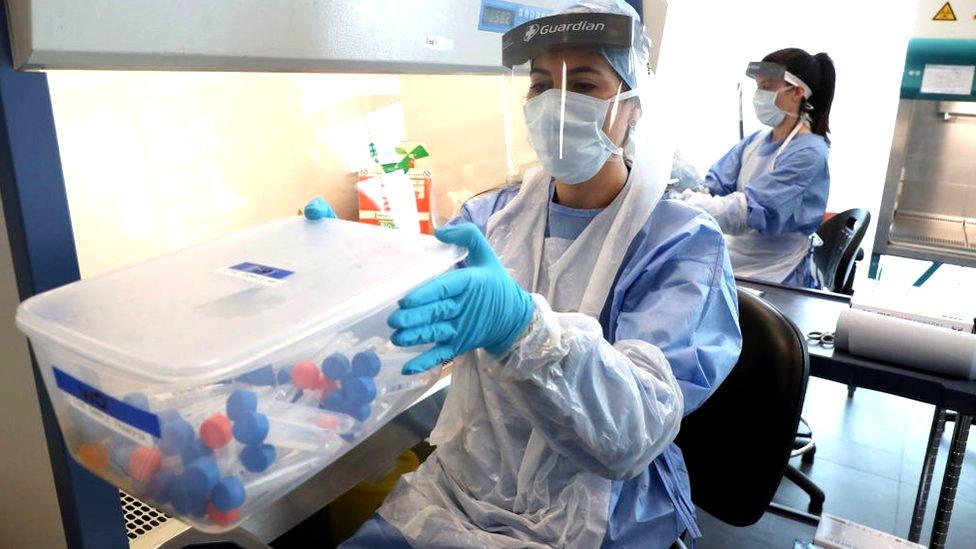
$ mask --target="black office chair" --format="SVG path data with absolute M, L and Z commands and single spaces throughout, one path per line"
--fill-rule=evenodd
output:
M 817 230 L 817 234 L 824 243 L 814 250 L 814 261 L 821 286 L 824 290 L 853 295 L 853 282 L 857 263 L 865 256 L 860 244 L 870 224 L 871 216 L 867 210 L 856 208 L 839 213 L 824 221 Z
M 814 249 L 814 261 L 817 271 L 817 275 L 823 289 L 848 295 L 853 295 L 853 284 L 856 272 L 856 264 L 864 258 L 864 252 L 860 244 L 870 224 L 871 216 L 867 210 L 856 208 L 836 214 L 821 224 L 816 232 L 824 244 Z M 803 461 L 807 463 L 812 461 L 815 449 L 811 431 L 801 437 L 797 444 L 798 452 L 803 455 Z M 848 398 L 853 397 L 856 387 L 848 385 Z
M 683 451 L 691 482 L 692 498 L 696 505 L 723 522 L 737 526 L 748 526 L 758 521 L 767 510 L 816 526 L 819 517 L 771 502 L 784 476 L 800 485 L 811 481 L 789 464 L 802 408 L 809 374 L 809 360 L 805 339 L 794 324 L 768 302 L 740 289 L 739 293 L 739 318 L 743 339 L 743 349 L 737 364 L 724 382 L 702 406 L 684 419 L 676 442 Z M 818 514 L 823 505 L 823 492 L 820 499 L 811 511 Z

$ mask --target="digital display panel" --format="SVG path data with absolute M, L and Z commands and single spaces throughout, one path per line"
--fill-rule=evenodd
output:
M 482 22 L 486 24 L 497 25 L 508 27 L 514 26 L 515 12 L 511 10 L 500 9 L 492 6 L 484 6 L 482 17 Z

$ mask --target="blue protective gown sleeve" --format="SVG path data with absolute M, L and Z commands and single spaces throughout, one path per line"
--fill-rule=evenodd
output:
M 537 313 L 525 336 L 498 362 L 482 363 L 488 374 L 497 379 L 522 416 L 545 438 L 548 444 L 582 468 L 609 479 L 620 480 L 634 477 L 648 467 L 652 460 L 665 450 L 677 434 L 683 412 L 682 394 L 661 351 L 643 340 L 621 340 L 612 345 L 603 338 L 603 331 L 596 319 L 579 313 L 555 313 L 541 295 L 533 294 Z
M 619 304 L 613 327 L 616 339 L 640 339 L 656 345 L 665 355 L 684 395 L 685 414 L 691 413 L 705 401 L 724 379 L 736 362 L 741 348 L 736 287 L 722 233 L 713 220 L 704 214 L 688 215 L 686 206 L 670 201 L 659 206 L 654 217 L 673 234 L 670 238 L 650 243 L 655 248 L 649 262 L 640 269 L 623 273 L 618 284 L 628 288 Z
M 710 193 L 715 196 L 724 196 L 737 190 L 738 177 L 741 169 L 743 153 L 746 146 L 760 134 L 756 133 L 742 140 L 733 147 L 717 162 L 709 169 L 703 183 Z
M 779 235 L 794 232 L 800 232 L 808 236 L 814 233 L 822 221 L 826 208 L 829 178 L 826 147 L 795 145 L 791 144 L 778 158 L 772 171 L 756 177 L 745 188 L 748 210 L 747 225 L 763 235 Z

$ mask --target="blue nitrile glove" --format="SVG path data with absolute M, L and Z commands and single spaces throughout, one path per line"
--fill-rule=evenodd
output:
M 508 350 L 525 329 L 531 320 L 534 308 L 530 295 L 518 286 L 504 268 L 485 238 L 473 223 L 466 223 L 439 229 L 434 235 L 441 241 L 465 247 L 469 250 L 466 267 L 449 272 L 417 288 L 399 301 L 399 309 L 389 316 L 388 325 L 396 330 L 391 339 L 395 345 L 404 347 L 436 342 L 435 347 L 409 361 L 401 371 L 405 374 L 414 374 L 424 371 L 475 348 L 483 348 L 495 355 L 500 355 Z
M 316 197 L 310 200 L 303 210 L 305 218 L 309 220 L 317 220 L 327 218 L 337 219 L 337 215 L 329 203 L 321 197 Z

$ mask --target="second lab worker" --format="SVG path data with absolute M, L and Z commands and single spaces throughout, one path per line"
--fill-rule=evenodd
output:
M 735 275 L 798 287 L 815 288 L 819 286 L 813 261 L 813 248 L 820 243 L 814 235 L 825 214 L 830 182 L 829 165 L 829 117 L 834 95 L 835 71 L 832 59 L 825 53 L 811 55 L 802 49 L 790 48 L 771 53 L 760 62 L 750 63 L 746 74 L 757 82 L 754 105 L 758 119 L 773 129 L 752 134 L 734 147 L 710 169 L 704 181 L 708 194 L 686 191 L 681 198 L 702 208 L 714 216 L 725 233 Z
M 531 82 L 524 106 L 529 140 L 542 166 L 526 173 L 521 184 L 470 201 L 454 224 L 437 231 L 438 239 L 468 248 L 467 264 L 408 293 L 389 320 L 396 345 L 434 344 L 433 348 L 406 364 L 405 372 L 423 371 L 454 357 L 452 385 L 430 441 L 437 449 L 416 472 L 403 476 L 376 515 L 345 547 L 667 547 L 684 532 L 699 535 L 682 451 L 673 443 L 683 416 L 695 409 L 714 391 L 735 364 L 741 346 L 734 281 L 720 229 L 708 215 L 674 200 L 662 200 L 667 164 L 655 165 L 645 139 L 658 127 L 647 113 L 653 107 L 648 68 L 649 44 L 635 11 L 622 0 L 575 0 L 556 14 L 518 27 L 503 37 L 503 63 L 531 68 Z

